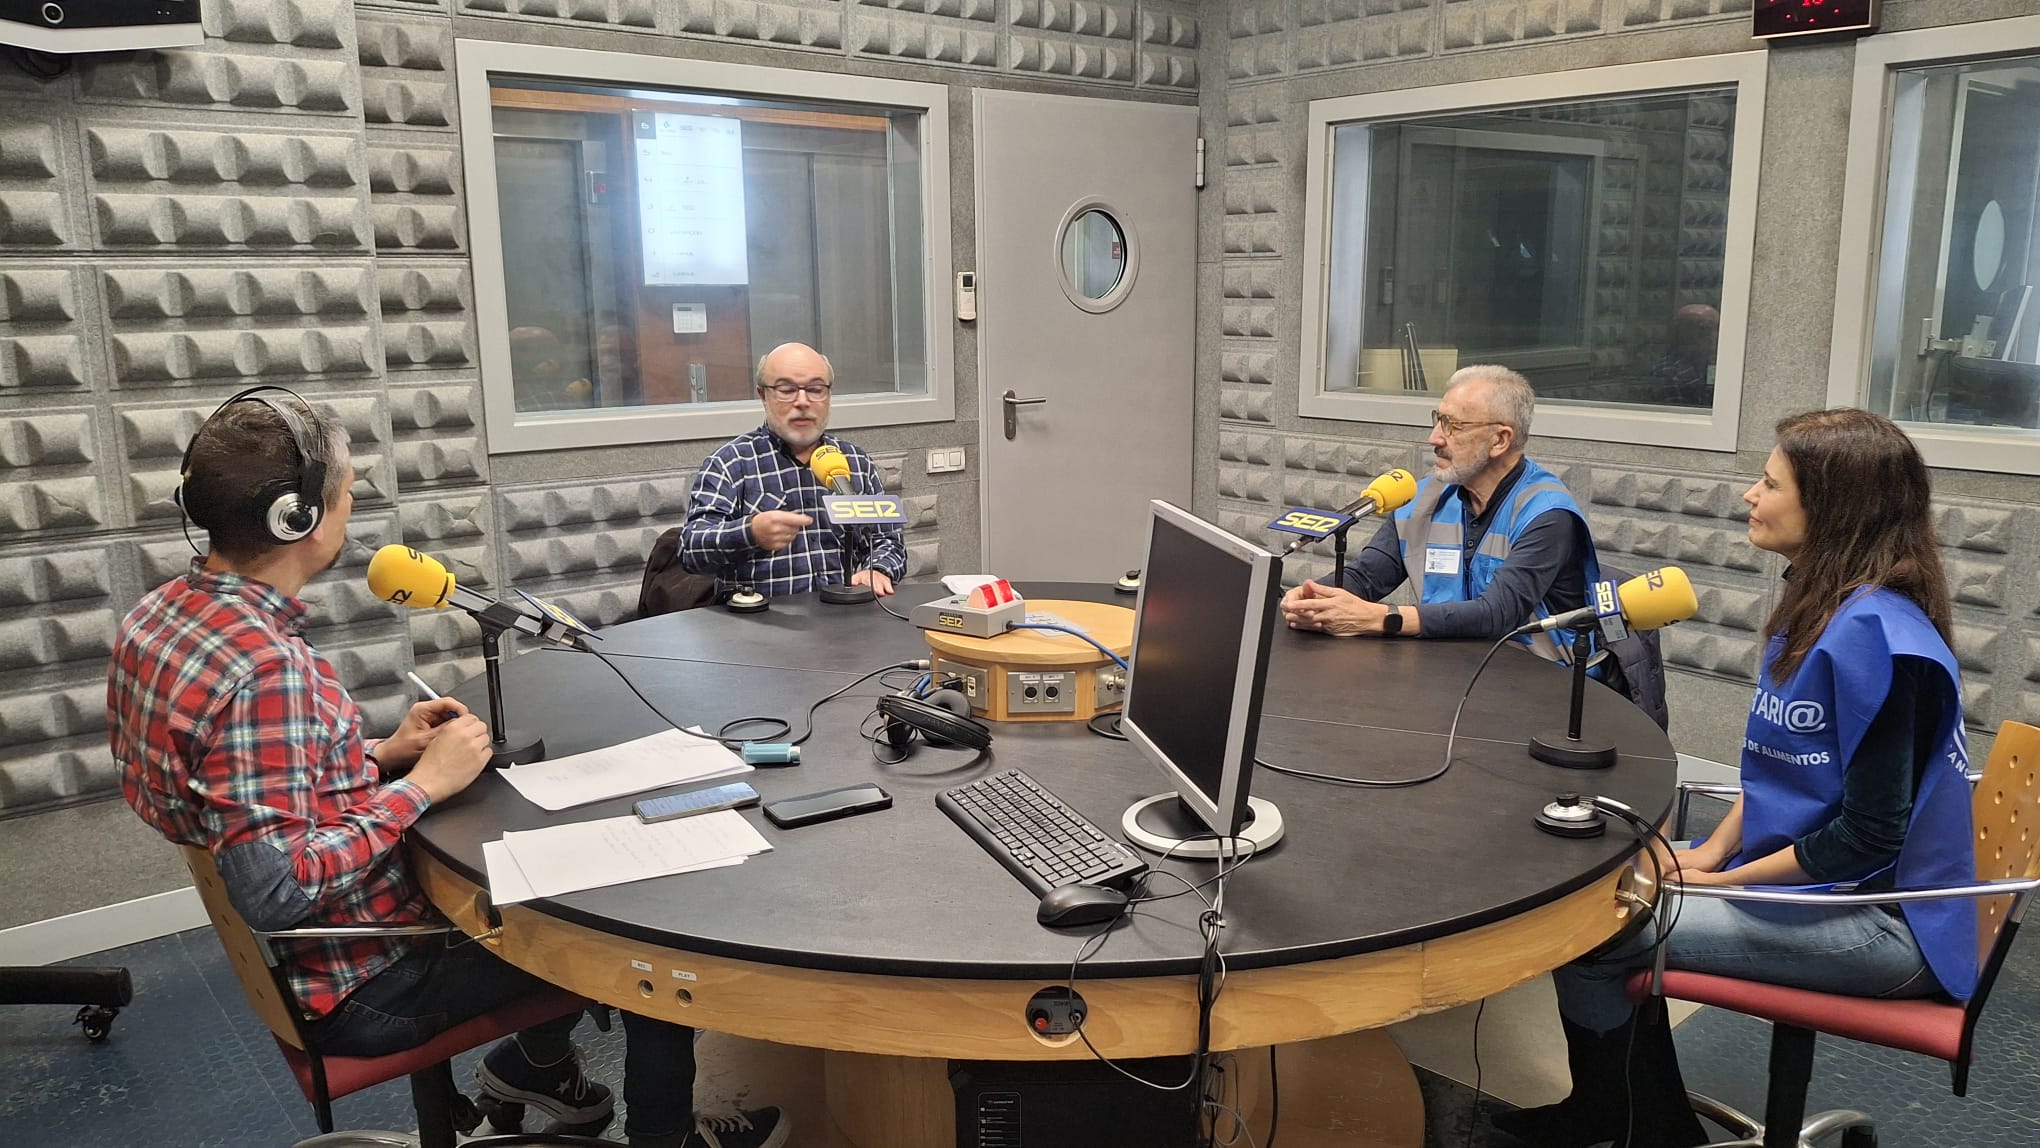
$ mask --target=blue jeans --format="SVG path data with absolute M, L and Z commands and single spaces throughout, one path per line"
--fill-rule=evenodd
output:
M 497 957 L 485 946 L 459 938 L 427 938 L 351 993 L 333 1013 L 307 1026 L 314 1045 L 323 1053 L 341 1055 L 380 1055 L 416 1047 L 449 1028 L 549 987 L 545 982 Z M 626 1037 L 624 1093 L 629 1134 L 639 1136 L 673 1135 L 693 1128 L 692 1097 L 695 1069 L 692 1029 L 627 1013 L 623 1014 Z M 571 1013 L 519 1034 L 519 1042 L 536 1062 L 549 1062 L 568 1051 L 569 1035 L 583 1014 Z
M 1739 903 L 1690 896 L 1682 901 L 1667 947 L 1665 967 L 1766 982 L 1821 992 L 1882 998 L 1925 997 L 1941 992 L 1941 986 L 1927 965 L 1909 926 L 1894 906 L 1832 907 Z M 1624 984 L 1632 973 L 1650 967 L 1656 930 L 1648 925 L 1607 953 L 1554 971 L 1560 1012 L 1565 1019 L 1601 1034 L 1619 1027 L 1632 1015 Z

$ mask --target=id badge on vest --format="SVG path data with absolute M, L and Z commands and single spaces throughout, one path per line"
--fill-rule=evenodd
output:
M 1433 546 L 1426 549 L 1424 574 L 1431 575 L 1458 576 L 1461 570 L 1462 555 L 1458 547 L 1439 547 Z

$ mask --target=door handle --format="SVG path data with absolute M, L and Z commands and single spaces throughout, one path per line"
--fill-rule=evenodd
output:
M 1006 439 L 1010 441 L 1017 437 L 1017 412 L 1019 407 L 1044 404 L 1049 400 L 1045 397 L 1020 398 L 1010 389 L 1004 392 L 1001 400 L 1004 408 L 1003 424 Z

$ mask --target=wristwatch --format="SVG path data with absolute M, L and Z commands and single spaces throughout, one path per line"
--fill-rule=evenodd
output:
M 1399 607 L 1390 606 L 1382 621 L 1382 633 L 1386 636 L 1399 636 L 1403 629 L 1404 620 Z

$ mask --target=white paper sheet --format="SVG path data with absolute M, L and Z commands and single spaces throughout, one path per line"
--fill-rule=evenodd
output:
M 735 809 L 646 825 L 633 815 L 504 834 L 503 845 L 527 880 L 534 896 L 545 897 L 733 863 L 772 847 Z
M 536 899 L 538 895 L 503 841 L 484 843 L 484 856 L 488 877 L 491 902 L 498 907 L 513 905 Z M 689 873 L 742 864 L 746 857 L 729 857 L 674 871 L 678 873 Z
M 1000 580 L 996 574 L 953 574 L 944 576 L 941 580 L 952 595 L 964 595 L 979 587 Z
M 557 811 L 606 799 L 691 782 L 731 776 L 751 771 L 753 767 L 719 743 L 670 729 L 643 738 L 566 757 L 503 769 L 500 774 L 527 799 L 549 811 Z
M 514 904 L 533 899 L 536 895 L 504 841 L 484 842 L 483 851 L 491 902 L 498 906 Z

